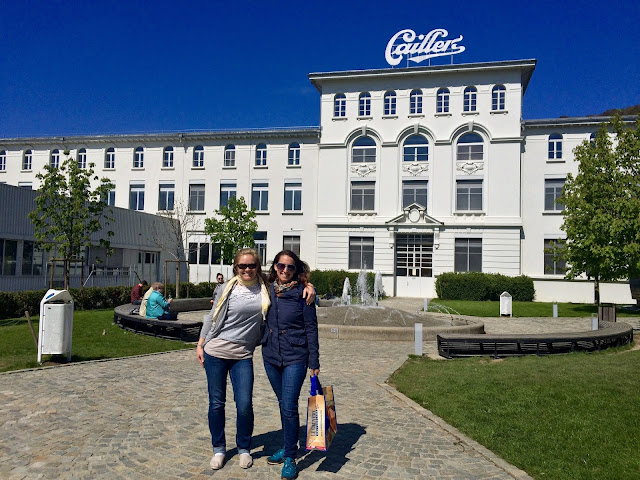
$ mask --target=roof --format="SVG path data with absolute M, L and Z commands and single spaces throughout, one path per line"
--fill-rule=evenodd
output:
M 364 70 L 356 70 L 310 73 L 308 76 L 312 84 L 322 93 L 322 82 L 340 79 L 359 78 L 384 77 L 437 74 L 458 72 L 487 71 L 493 71 L 503 69 L 515 69 L 520 68 L 522 73 L 522 80 L 523 94 L 527 87 L 537 63 L 537 59 L 527 59 L 523 60 L 517 60 L 444 65 L 427 66 L 423 67 L 391 68 Z
M 610 116 L 597 116 L 572 117 L 564 117 L 545 119 L 522 120 L 523 126 L 526 128 L 540 128 L 562 126 L 599 126 L 600 124 L 609 122 L 614 117 Z M 635 122 L 638 116 L 632 115 L 621 117 L 624 123 L 629 123 Z

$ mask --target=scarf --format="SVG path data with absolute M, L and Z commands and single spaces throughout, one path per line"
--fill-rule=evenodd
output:
M 278 284 L 277 281 L 274 281 L 273 284 L 276 296 L 281 296 L 281 294 L 290 290 L 299 284 L 297 281 L 293 281 L 289 283 L 285 284 Z
M 237 284 L 247 287 L 252 286 L 259 282 L 261 286 L 262 310 L 263 322 L 266 317 L 266 314 L 270 305 L 270 300 L 267 288 L 261 276 L 257 275 L 252 281 L 246 282 L 238 275 L 237 275 L 230 280 L 222 293 L 220 298 L 213 312 L 213 322 L 215 324 L 222 310 L 226 311 L 228 307 L 228 298 L 232 290 L 235 286 Z

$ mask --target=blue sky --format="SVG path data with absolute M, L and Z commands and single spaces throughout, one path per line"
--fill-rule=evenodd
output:
M 311 126 L 319 124 L 319 95 L 306 76 L 311 72 L 388 67 L 383 54 L 388 40 L 398 31 L 407 27 L 424 34 L 437 27 L 449 30 L 450 38 L 463 34 L 466 51 L 453 57 L 455 63 L 537 58 L 538 64 L 525 96 L 523 117 L 527 119 L 596 114 L 610 108 L 640 104 L 640 3 L 636 1 L 457 1 L 323 1 L 319 2 L 241 1 L 115 1 L 111 2 L 0 0 L 0 138 L 24 136 L 177 131 L 243 128 Z M 450 57 L 433 63 L 449 63 Z

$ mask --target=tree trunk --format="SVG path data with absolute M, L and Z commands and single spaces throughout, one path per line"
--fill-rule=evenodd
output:
M 176 290 L 175 298 L 179 298 L 180 296 L 180 261 L 179 261 L 177 262 L 176 263 L 176 280 L 175 284 L 176 286 L 175 290 Z
M 599 277 L 597 276 L 595 277 L 594 278 L 594 298 L 595 304 L 599 306 L 600 304 L 600 290 Z

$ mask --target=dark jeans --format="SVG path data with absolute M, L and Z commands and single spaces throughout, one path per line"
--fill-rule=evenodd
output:
M 140 299 L 136 300 L 131 303 L 134 305 L 141 305 L 142 300 Z
M 307 367 L 306 363 L 302 363 L 288 366 L 276 366 L 266 361 L 264 363 L 266 373 L 279 402 L 280 412 L 283 432 L 285 456 L 295 459 L 298 446 L 299 415 L 298 408 L 298 402 L 302 386 L 306 377 Z
M 236 443 L 239 453 L 250 453 L 252 435 L 254 424 L 254 417 L 252 399 L 254 377 L 253 368 L 253 359 L 234 360 L 222 359 L 209 355 L 205 351 L 204 356 L 204 366 L 207 378 L 208 386 L 209 404 L 208 417 L 213 449 L 214 453 L 226 453 L 225 422 L 225 410 L 227 377 L 228 373 L 231 379 L 237 414 L 236 427 Z
M 158 319 L 163 320 L 177 320 L 177 313 L 173 313 L 170 312 L 166 313 L 156 318 Z

